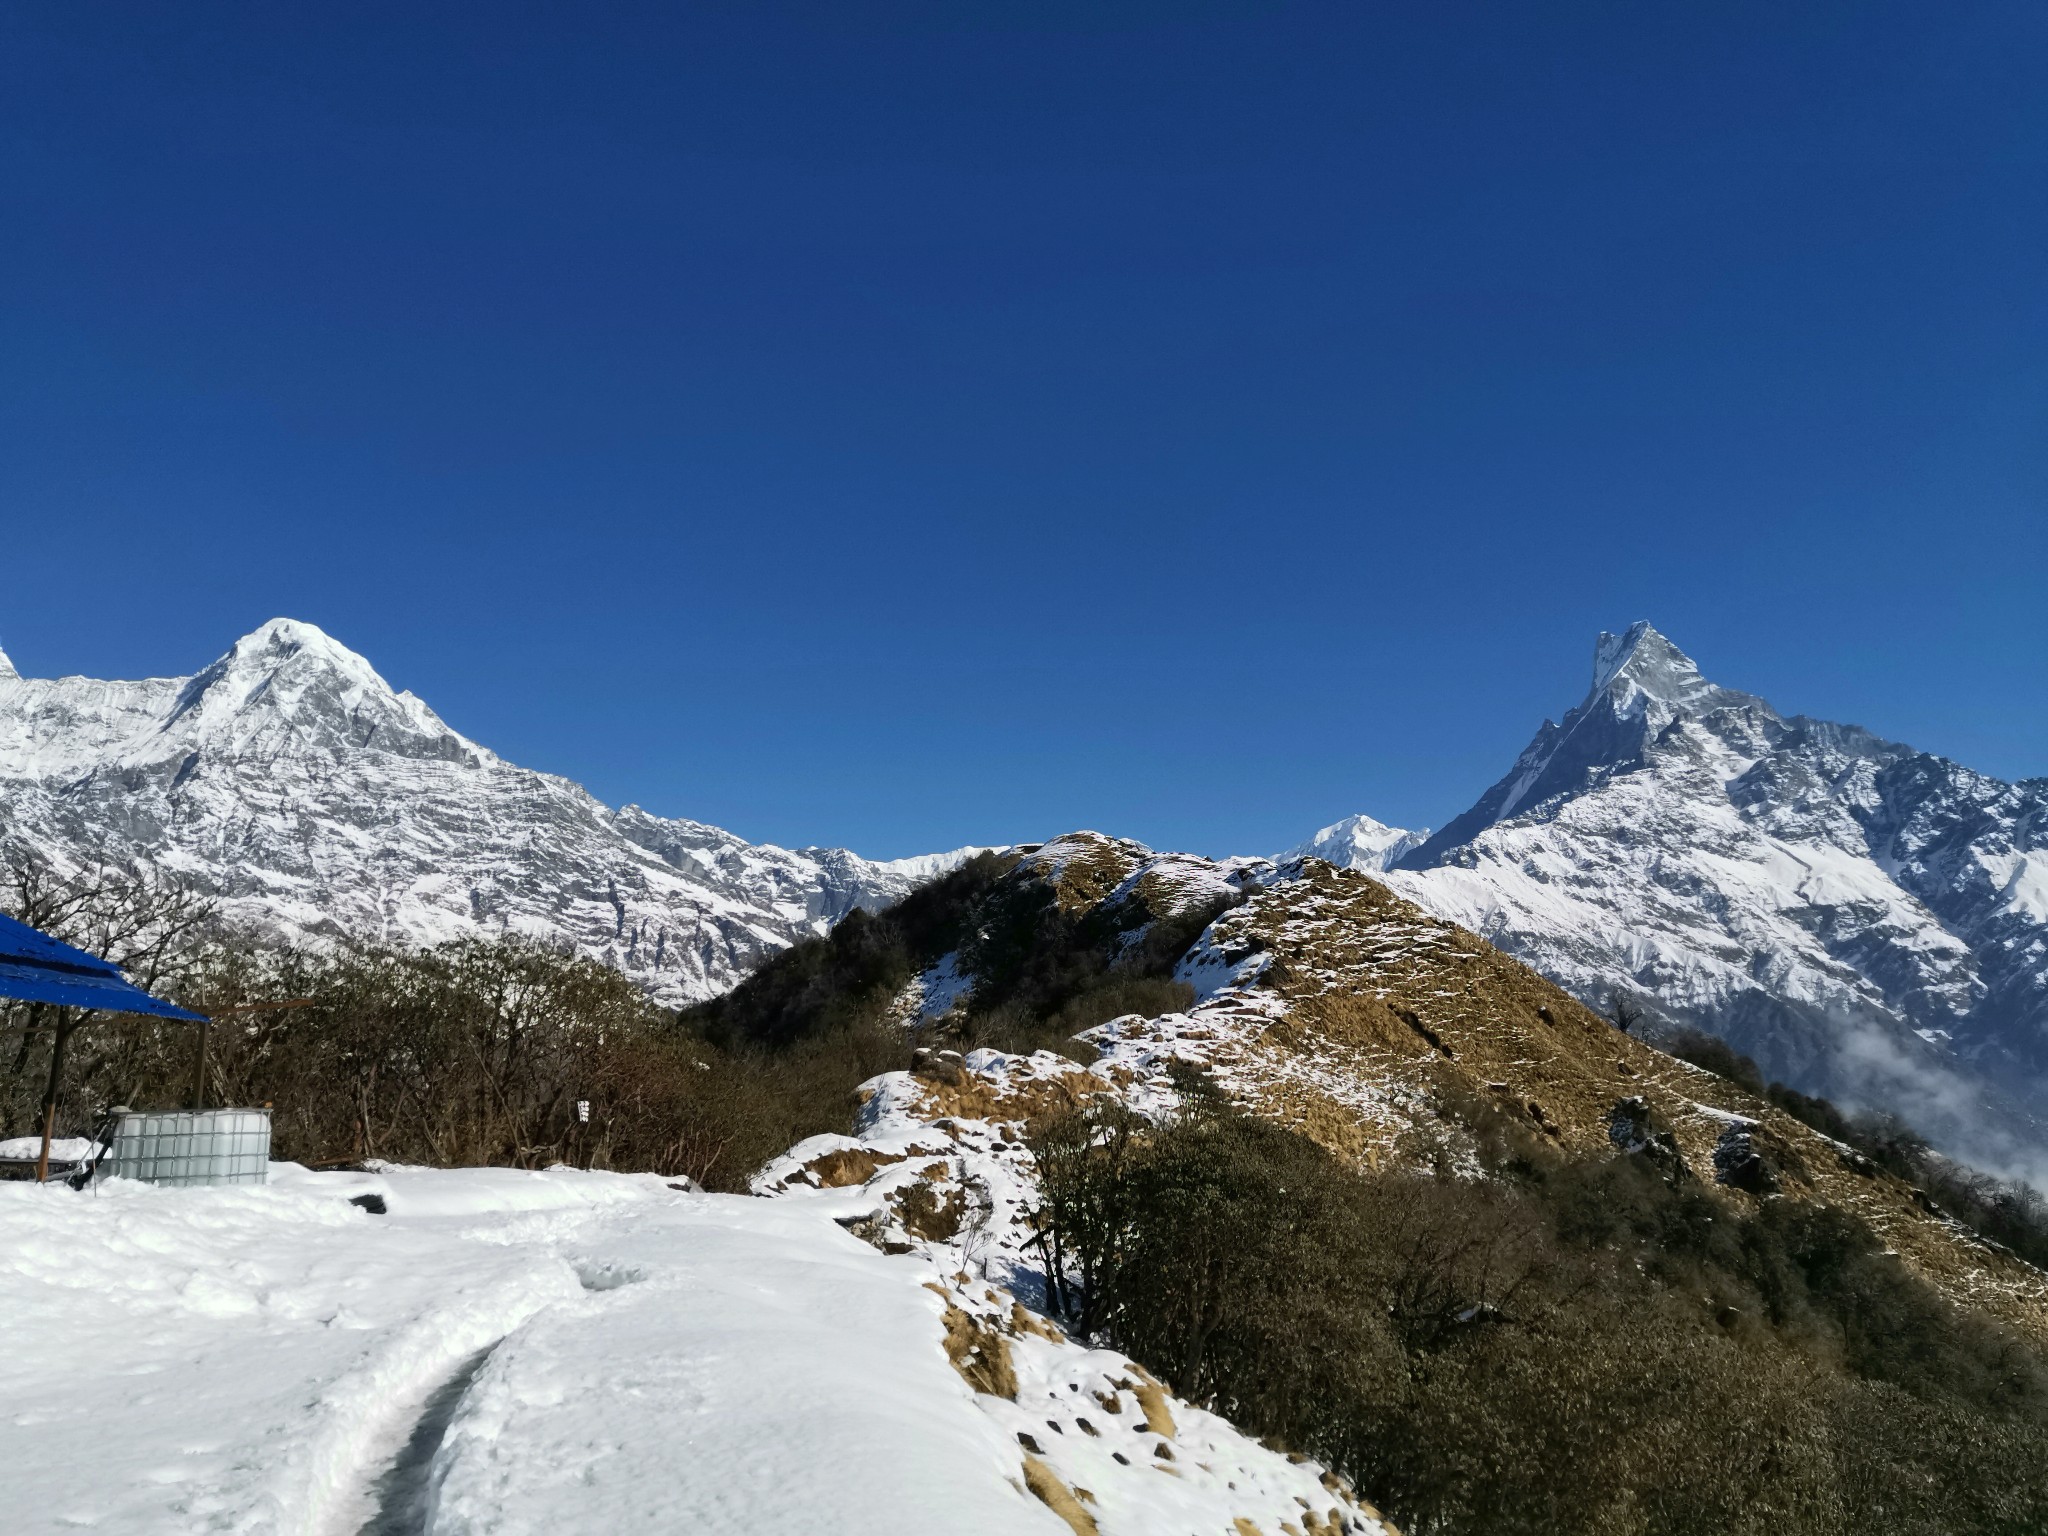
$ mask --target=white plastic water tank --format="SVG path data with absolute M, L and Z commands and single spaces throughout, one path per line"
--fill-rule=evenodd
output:
M 97 1167 L 98 1176 L 117 1176 L 165 1185 L 265 1184 L 271 1136 L 270 1113 L 264 1109 L 220 1109 L 203 1111 L 118 1111 L 112 1145 Z

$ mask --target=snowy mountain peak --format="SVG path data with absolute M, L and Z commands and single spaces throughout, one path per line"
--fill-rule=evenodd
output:
M 721 992 L 759 960 L 803 936 L 822 932 L 854 906 L 883 906 L 975 850 L 877 865 L 841 849 L 783 850 L 694 822 L 610 809 L 567 780 L 515 767 L 453 730 L 412 693 L 394 691 L 367 660 L 309 623 L 277 618 L 245 636 L 197 675 L 128 681 L 0 678 L 0 828 L 10 856 L 29 851 L 62 869 L 158 864 L 217 897 L 230 923 L 295 941 L 353 934 L 394 943 L 434 943 L 470 935 L 518 932 L 611 962 L 670 1005 Z
M 316 626 L 287 618 L 275 618 L 235 642 L 231 649 L 192 680 L 208 689 L 226 681 L 245 702 L 290 673 L 303 676 L 316 671 L 329 674 L 354 695 L 398 698 L 397 692 L 376 672 L 367 659 L 337 641 Z
M 1988 1167 L 2048 1180 L 2048 902 L 2031 897 L 2033 869 L 2048 869 L 2048 779 L 2005 784 L 1852 726 L 1780 716 L 1759 698 L 1707 682 L 1691 660 L 1647 623 L 1598 640 L 1591 692 L 1558 723 L 1545 722 L 1508 772 L 1470 808 L 1387 871 L 1387 882 L 1434 912 L 1479 932 L 1598 1006 L 1616 995 L 1644 999 L 1667 1019 L 1722 1034 L 1800 1090 L 1894 1111 L 1942 1145 Z
M 1278 856 L 1278 863 L 1310 855 L 1340 867 L 1374 871 L 1386 871 L 1405 855 L 1424 844 L 1429 836 L 1428 828 L 1416 831 L 1392 827 L 1360 813 L 1320 829 L 1312 838 Z
M 318 626 L 286 617 L 273 618 L 235 642 L 226 659 L 260 664 L 265 660 L 282 661 L 304 654 L 382 684 L 366 659 L 334 639 Z
M 1602 633 L 1596 643 L 1592 687 L 1585 698 L 1557 724 L 1546 719 L 1507 775 L 1490 788 L 1480 801 L 1399 861 L 1409 869 L 1437 864 L 1488 827 L 1513 817 L 1529 815 L 1568 796 L 1579 794 L 1608 775 L 1640 767 L 1661 732 L 1675 720 L 1701 718 L 1723 709 L 1750 709 L 1776 721 L 1764 700 L 1706 681 L 1691 658 L 1647 622 L 1637 621 L 1621 634 Z
M 228 652 L 183 684 L 172 710 L 152 737 L 135 743 L 126 760 L 141 763 L 198 750 L 235 756 L 334 756 L 366 750 L 390 755 L 474 762 L 484 755 L 411 694 L 396 692 L 364 658 L 311 624 L 279 617 L 240 639 Z
M 1646 621 L 1638 620 L 1619 635 L 1603 631 L 1596 642 L 1594 672 L 1590 694 L 1599 694 L 1619 684 L 1630 684 L 1658 697 L 1675 696 L 1702 682 L 1696 664 Z
M 15 679 L 19 678 L 19 673 L 4 650 L 0 650 L 0 680 Z
M 1693 660 L 1645 620 L 1634 622 L 1620 635 L 1603 632 L 1596 643 L 1592 685 L 1582 709 L 1606 694 L 1620 711 L 1634 709 L 1640 701 L 1654 701 L 1667 721 L 1672 714 L 1701 712 L 1727 703 L 1754 702 L 1748 697 L 1720 687 L 1703 678 Z

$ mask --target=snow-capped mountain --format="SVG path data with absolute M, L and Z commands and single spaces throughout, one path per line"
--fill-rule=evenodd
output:
M 1312 838 L 1276 856 L 1275 862 L 1284 863 L 1303 857 L 1317 857 L 1340 867 L 1377 872 L 1386 871 L 1411 852 L 1421 847 L 1430 837 L 1428 830 L 1414 831 L 1392 827 L 1360 813 L 1320 829 Z
M 128 681 L 25 679 L 0 655 L 0 839 L 68 868 L 148 863 L 214 891 L 231 923 L 296 939 L 349 933 L 393 942 L 425 943 L 508 930 L 568 944 L 617 965 L 667 1003 L 713 996 L 795 937 L 822 931 L 851 908 L 889 903 L 971 851 L 876 863 L 839 849 L 781 850 L 693 821 L 663 818 L 631 805 L 614 811 L 568 780 L 514 766 L 452 730 L 418 697 L 392 689 L 365 660 L 311 625 L 279 618 L 263 626 L 193 677 Z
M 1713 1030 L 1795 1087 L 1897 1112 L 1948 1149 L 1986 1165 L 2041 1176 L 2048 1166 L 2048 780 L 2007 784 L 1854 727 L 1777 714 L 1760 698 L 1706 682 L 1693 662 L 1647 623 L 1599 639 L 1590 692 L 1559 724 L 1546 721 L 1511 770 L 1468 811 L 1402 856 L 1383 877 L 1405 896 L 1483 935 L 1600 1007 L 1616 993 L 1643 1000 L 1664 1017 Z

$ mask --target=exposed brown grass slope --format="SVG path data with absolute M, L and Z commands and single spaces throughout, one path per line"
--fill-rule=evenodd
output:
M 1361 873 L 1307 860 L 1296 878 L 1266 884 L 1210 930 L 1212 946 L 1268 953 L 1273 959 L 1254 987 L 1284 1004 L 1246 1046 L 1244 1066 L 1269 1068 L 1249 1102 L 1341 1153 L 1376 1163 L 1437 1132 L 1454 1145 L 1495 1128 L 1518 1131 L 1568 1157 L 1608 1156 L 1633 1121 L 1669 1133 L 1690 1172 L 1731 1202 L 1753 1205 L 1772 1192 L 1853 1211 L 1940 1290 L 2048 1339 L 2048 1279 L 1928 1208 L 1924 1195 L 1754 1094 L 1634 1039 L 1533 971 L 1466 930 L 1432 916 Z M 1381 1102 L 1408 1106 L 1408 1114 L 1361 1115 L 1345 1105 L 1346 1079 L 1372 1084 Z M 1294 1058 L 1290 1077 L 1272 1073 L 1275 1058 Z

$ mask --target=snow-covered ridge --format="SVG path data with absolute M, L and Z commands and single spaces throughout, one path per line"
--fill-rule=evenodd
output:
M 975 850 L 876 863 L 843 850 L 757 846 L 714 826 L 604 805 L 569 780 L 517 767 L 455 731 L 418 697 L 392 688 L 366 660 L 309 623 L 277 618 L 192 676 L 128 681 L 26 679 L 0 668 L 0 827 L 7 843 L 71 868 L 109 861 L 159 866 L 218 894 L 230 922 L 291 940 L 350 934 L 406 944 L 509 931 L 568 945 L 624 969 L 660 1000 L 676 1005 L 717 994 L 794 938 L 821 932 L 855 906 L 884 906 Z
M 1301 849 L 1384 877 L 1409 899 L 1486 937 L 1600 1008 L 1616 993 L 1646 1001 L 1665 1017 L 1723 1034 L 1778 1079 L 1852 1103 L 1892 1108 L 1959 1156 L 2040 1180 L 2048 1167 L 2048 779 L 2006 784 L 1852 726 L 1781 716 L 1760 698 L 1708 682 L 1691 659 L 1647 623 L 1597 641 L 1591 689 L 1558 724 L 1546 720 L 1512 768 L 1469 810 L 1412 850 L 1381 863 L 1331 843 Z

